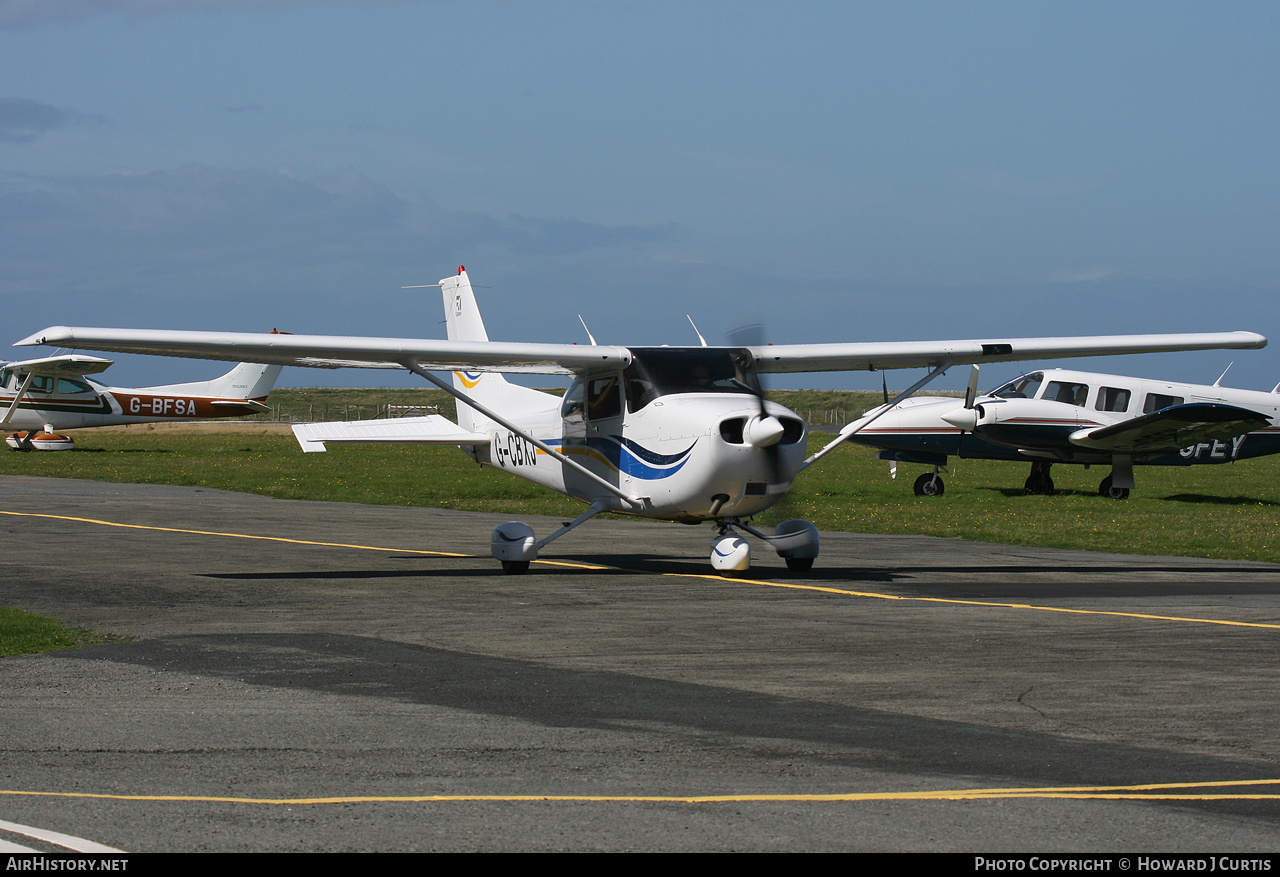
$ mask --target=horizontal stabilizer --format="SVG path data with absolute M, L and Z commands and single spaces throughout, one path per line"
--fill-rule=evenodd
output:
M 359 421 L 302 423 L 293 425 L 292 429 L 304 452 L 324 452 L 326 442 L 369 443 L 413 443 L 471 445 L 487 445 L 490 440 L 488 435 L 466 431 L 440 414 L 423 417 Z
M 228 408 L 242 409 L 247 407 L 259 413 L 268 413 L 272 411 L 271 407 L 261 402 L 250 399 L 243 400 L 212 400 L 209 404 L 215 408 L 223 407 Z
M 1174 406 L 1113 425 L 1077 431 L 1069 437 L 1072 444 L 1086 448 L 1126 454 L 1143 455 L 1170 453 L 1204 441 L 1229 439 L 1268 426 L 1270 421 L 1266 415 L 1244 408 L 1216 403 L 1194 403 Z

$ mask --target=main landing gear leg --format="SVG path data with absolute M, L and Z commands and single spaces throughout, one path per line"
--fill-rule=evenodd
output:
M 1103 479 L 1099 487 L 1099 493 L 1104 496 L 1120 500 L 1127 499 L 1134 484 L 1132 458 L 1128 457 L 1114 457 L 1112 473 Z
M 1031 471 L 1024 485 L 1025 492 L 1030 495 L 1051 495 L 1054 491 L 1054 484 L 1050 474 L 1052 463 L 1048 462 L 1034 462 Z
M 500 561 L 503 569 L 508 574 L 522 574 L 528 571 L 531 562 L 537 558 L 540 549 L 606 509 L 606 505 L 602 501 L 594 504 L 587 511 L 541 540 L 536 540 L 534 532 L 526 523 L 513 521 L 502 524 L 492 530 L 491 551 L 494 557 Z

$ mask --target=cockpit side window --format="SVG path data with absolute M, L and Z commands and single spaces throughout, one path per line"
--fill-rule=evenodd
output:
M 88 392 L 92 392 L 91 387 L 86 383 L 74 379 L 60 378 L 56 384 L 56 392 L 60 394 L 75 394 Z
M 0 369 L 0 389 L 8 389 L 12 375 L 12 373 L 8 368 Z
M 1062 381 L 1055 381 L 1048 384 L 1043 399 L 1055 401 L 1080 407 L 1085 406 L 1089 393 L 1089 385 Z
M 561 408 L 561 415 L 564 420 L 571 420 L 582 421 L 585 411 L 585 383 L 579 380 L 573 382 L 564 395 Z
M 1143 413 L 1151 413 L 1166 408 L 1184 403 L 1184 398 L 1175 396 L 1150 393 L 1145 398 L 1143 409 Z
M 1100 387 L 1097 400 L 1095 406 L 1096 410 L 1111 412 L 1124 412 L 1128 409 L 1131 396 L 1130 390 L 1107 387 Z
M 604 377 L 588 379 L 587 384 L 586 404 L 588 420 L 595 421 L 621 416 L 623 401 L 622 396 L 621 375 L 615 374 Z
M 1003 398 L 1035 398 L 1043 380 L 1043 373 L 1038 372 L 1022 376 L 996 389 L 991 395 Z

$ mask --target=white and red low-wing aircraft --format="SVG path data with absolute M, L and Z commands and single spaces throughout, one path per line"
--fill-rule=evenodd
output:
M 745 571 L 750 551 L 739 530 L 767 541 L 792 569 L 810 569 L 819 549 L 818 531 L 809 521 L 786 521 L 767 535 L 743 520 L 772 506 L 786 494 L 797 475 L 848 437 L 842 433 L 823 449 L 806 457 L 806 425 L 795 413 L 763 398 L 757 374 L 926 367 L 932 371 L 899 398 L 903 398 L 956 364 L 1195 349 L 1263 347 L 1267 339 L 1250 332 L 1162 335 L 715 347 L 634 347 L 489 341 L 466 272 L 441 280 L 449 340 L 347 337 L 56 327 L 32 334 L 18 345 L 57 345 L 61 347 L 332 368 L 347 366 L 408 369 L 459 400 L 457 425 L 440 416 L 384 421 L 297 425 L 294 431 L 305 450 L 320 451 L 329 442 L 420 442 L 458 445 L 481 463 L 505 470 L 589 504 L 587 511 L 540 540 L 524 522 L 510 522 L 493 529 L 492 552 L 508 572 L 524 572 L 545 546 L 604 510 L 685 523 L 715 522 L 711 561 L 715 569 L 728 573 Z M 501 372 L 573 375 L 574 380 L 563 399 L 507 382 Z M 452 383 L 431 372 L 452 371 Z
M 204 419 L 249 415 L 269 410 L 264 402 L 280 371 L 280 365 L 243 363 L 221 377 L 210 381 L 131 389 L 107 387 L 87 377 L 102 372 L 112 364 L 111 360 L 79 355 L 61 355 L 52 357 L 0 364 L 0 428 L 21 430 L 7 436 L 6 442 L 16 450 L 61 450 L 73 447 L 73 439 L 54 430 L 166 421 Z
M 1112 466 L 1098 488 L 1102 495 L 1124 500 L 1134 486 L 1133 465 L 1189 465 L 1222 463 L 1280 452 L 1280 393 L 1225 388 L 1219 385 L 1197 385 L 1060 369 L 1049 369 L 1025 374 L 983 396 L 909 398 L 890 411 L 884 405 L 865 414 L 866 425 L 851 431 L 850 441 L 879 448 L 880 459 L 931 465 L 934 471 L 920 475 L 914 485 L 916 496 L 940 496 L 945 488 L 939 473 L 951 455 L 959 458 L 1031 461 L 1032 467 L 1024 487 L 1028 493 L 1046 495 L 1055 491 L 1050 468 L 1056 463 Z

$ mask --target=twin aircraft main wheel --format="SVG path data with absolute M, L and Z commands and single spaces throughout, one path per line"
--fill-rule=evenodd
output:
M 1114 499 L 1122 500 L 1129 498 L 1130 490 L 1127 488 L 1114 487 L 1112 476 L 1108 475 L 1099 485 L 1099 494 Z
M 1046 496 L 1054 494 L 1055 486 L 1052 478 L 1046 475 L 1034 474 L 1028 478 L 1024 484 L 1025 493 L 1029 495 L 1040 495 Z
M 914 483 L 914 492 L 916 496 L 940 496 L 944 495 L 945 487 L 943 480 L 935 473 L 925 473 L 918 477 Z

